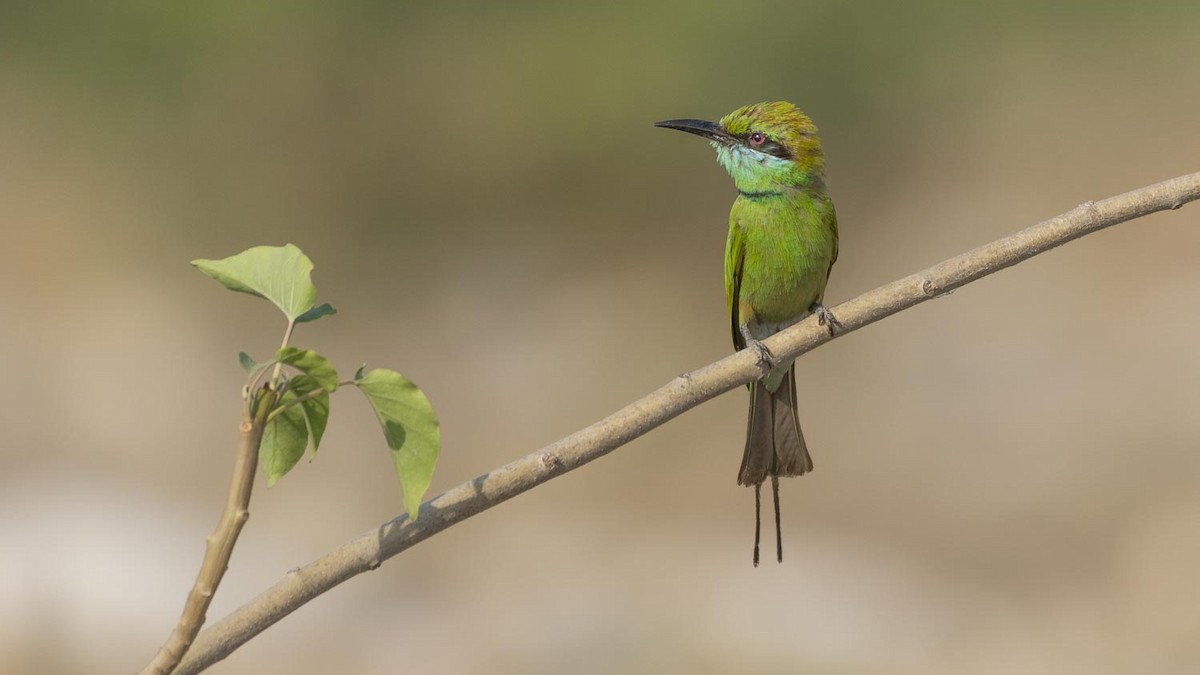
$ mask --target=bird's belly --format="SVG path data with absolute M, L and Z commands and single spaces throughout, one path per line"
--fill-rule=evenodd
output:
M 740 291 L 740 304 L 744 315 L 748 318 L 752 335 L 757 339 L 762 339 L 797 322 L 808 314 L 810 306 L 821 299 L 827 279 L 830 260 L 830 256 L 811 251 L 786 250 L 781 247 L 766 247 L 760 251 L 748 251 Z

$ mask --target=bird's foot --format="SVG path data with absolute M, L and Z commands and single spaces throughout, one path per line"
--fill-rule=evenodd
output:
M 772 371 L 779 366 L 779 362 L 767 346 L 757 339 L 751 338 L 747 338 L 747 348 L 756 351 L 758 358 L 758 365 L 766 372 Z
M 764 373 L 768 373 L 776 368 L 780 365 L 779 361 L 765 344 L 753 337 L 747 325 L 740 326 L 740 332 L 744 342 L 745 348 L 754 350 L 758 356 L 758 365 L 763 369 Z
M 842 324 L 830 310 L 818 301 L 813 303 L 808 310 L 817 315 L 819 325 L 826 326 L 831 337 L 836 334 L 835 329 L 841 329 L 845 327 Z

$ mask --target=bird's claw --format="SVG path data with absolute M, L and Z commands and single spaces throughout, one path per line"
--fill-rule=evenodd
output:
M 753 349 L 758 354 L 758 365 L 766 371 L 771 371 L 778 367 L 779 362 L 767 346 L 760 341 L 752 338 L 747 343 L 747 348 Z
M 814 302 L 810 307 L 810 312 L 815 313 L 817 316 L 819 325 L 826 326 L 831 337 L 835 335 L 835 329 L 842 329 L 844 326 L 829 309 L 819 302 Z

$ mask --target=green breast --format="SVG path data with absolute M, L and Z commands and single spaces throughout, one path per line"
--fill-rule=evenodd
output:
M 739 298 L 732 300 L 735 306 L 750 306 L 759 324 L 787 323 L 806 313 L 811 305 L 822 297 L 837 245 L 836 217 L 831 200 L 825 195 L 814 195 L 801 190 L 782 194 L 754 197 L 739 196 L 730 212 L 731 226 L 742 239 L 744 249 Z

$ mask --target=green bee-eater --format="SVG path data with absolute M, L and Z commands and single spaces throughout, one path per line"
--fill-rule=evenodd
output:
M 725 283 L 735 349 L 754 348 L 770 369 L 765 378 L 751 385 L 747 438 L 737 483 L 755 488 L 756 519 L 754 565 L 759 559 L 761 485 L 770 476 L 775 504 L 777 557 L 782 562 L 778 477 L 800 475 L 812 470 L 812 463 L 796 414 L 796 392 L 793 361 L 778 362 L 760 341 L 816 311 L 832 332 L 836 320 L 821 303 L 830 272 L 839 250 L 835 209 L 826 189 L 824 156 L 814 123 L 791 102 L 771 102 L 747 106 L 730 113 L 716 123 L 687 119 L 658 122 L 656 126 L 689 132 L 708 139 L 717 152 L 718 162 L 731 174 L 739 193 L 732 207 L 725 257 Z

